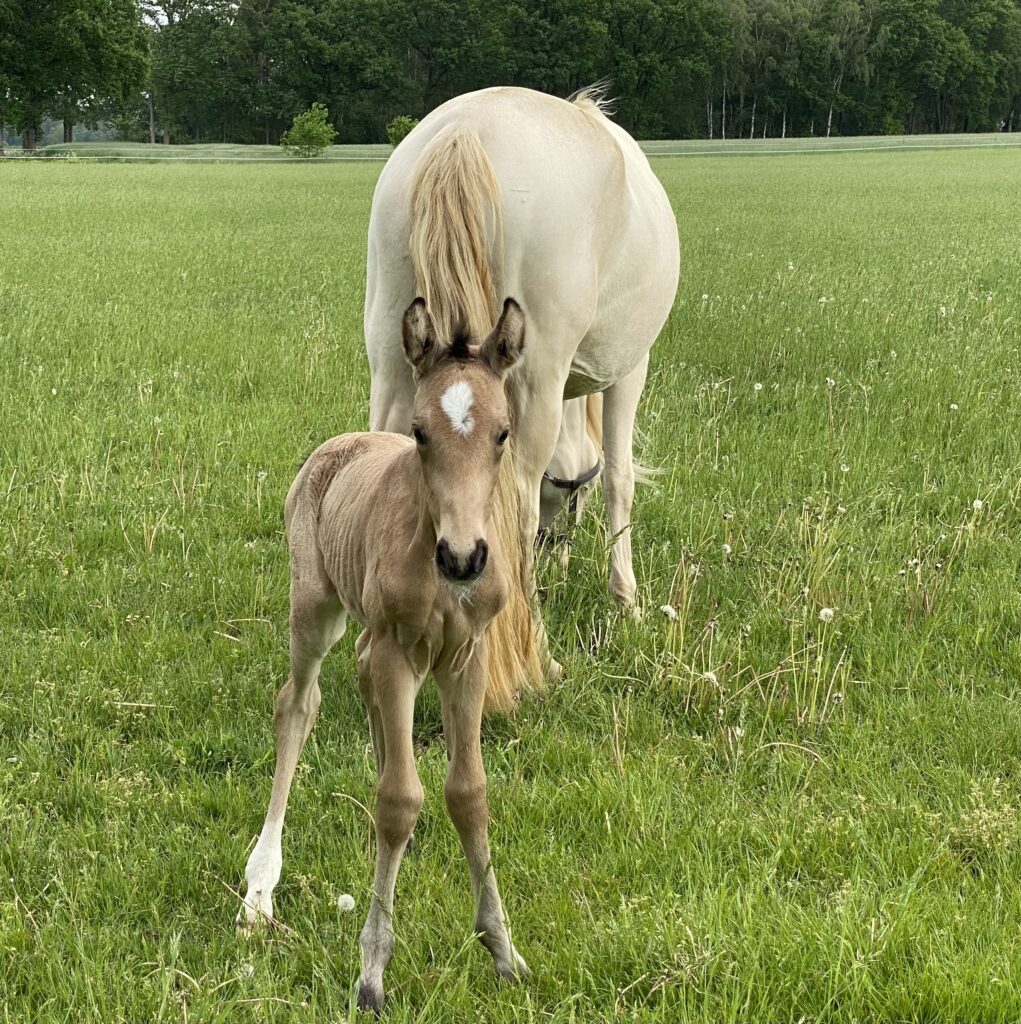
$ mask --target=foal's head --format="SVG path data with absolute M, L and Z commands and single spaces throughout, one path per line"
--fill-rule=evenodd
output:
M 452 339 L 438 339 L 424 299 L 417 298 L 405 313 L 403 324 L 404 351 L 415 372 L 416 388 L 412 429 L 423 472 L 428 507 L 437 539 L 435 558 L 440 573 L 453 583 L 469 584 L 483 573 L 489 556 L 487 534 L 499 468 L 511 429 L 509 405 L 503 384 L 507 373 L 520 357 L 524 344 L 524 315 L 516 302 L 508 297 L 496 326 L 480 345 L 460 335 Z

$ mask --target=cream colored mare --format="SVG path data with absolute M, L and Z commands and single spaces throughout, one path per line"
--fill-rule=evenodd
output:
M 609 589 L 616 599 L 630 606 L 636 598 L 629 531 L 634 488 L 632 431 L 652 346 L 672 306 L 679 275 L 678 235 L 669 200 L 639 146 L 585 94 L 573 102 L 518 88 L 495 88 L 460 96 L 436 109 L 402 142 L 387 163 L 377 183 L 369 226 L 365 331 L 371 374 L 371 428 L 407 432 L 415 388 L 400 345 L 400 313 L 415 294 L 424 294 L 442 332 L 461 320 L 478 335 L 492 322 L 497 295 L 515 294 L 526 313 L 530 343 L 508 383 L 515 429 L 514 465 L 520 510 L 523 579 L 530 580 L 532 549 L 539 523 L 541 478 L 553 457 L 566 399 L 601 391 L 605 393 L 603 485 L 613 541 Z
M 499 322 L 481 346 L 469 346 L 463 338 L 443 346 L 421 298 L 405 313 L 403 349 L 417 381 L 409 414 L 415 438 L 388 433 L 350 434 L 328 440 L 305 462 L 287 496 L 285 515 L 291 563 L 290 673 L 276 706 L 277 760 L 267 818 L 246 868 L 247 890 L 237 924 L 248 929 L 273 918 L 272 892 L 280 876 L 283 820 L 295 767 L 320 705 L 318 674 L 325 655 L 344 632 L 348 615 L 366 627 L 357 644 L 359 689 L 366 705 L 379 776 L 375 815 L 376 863 L 372 900 L 361 936 L 362 965 L 358 1005 L 378 1010 L 383 1000 L 382 975 L 394 949 L 392 910 L 397 873 L 424 798 L 411 741 L 415 695 L 431 670 L 438 684 L 449 764 L 443 796 L 466 855 L 476 907 L 474 926 L 501 976 L 512 981 L 528 970 L 510 939 L 490 858 L 485 775 L 481 758 L 480 727 L 483 705 L 494 677 L 490 671 L 489 624 L 504 604 L 513 578 L 492 519 L 493 497 L 511 422 L 504 377 L 522 354 L 525 318 L 509 298 Z

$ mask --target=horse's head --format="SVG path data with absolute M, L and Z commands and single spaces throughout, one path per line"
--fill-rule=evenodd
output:
M 452 339 L 438 339 L 424 299 L 418 297 L 405 312 L 403 323 L 404 351 L 415 373 L 416 389 L 412 427 L 424 478 L 426 500 L 437 539 L 434 559 L 442 576 L 457 584 L 469 584 L 483 573 L 490 553 L 487 537 L 500 463 L 510 435 L 510 409 L 504 386 L 506 374 L 520 357 L 524 346 L 524 315 L 514 299 L 507 298 L 499 320 L 487 338 L 479 345 L 460 334 Z

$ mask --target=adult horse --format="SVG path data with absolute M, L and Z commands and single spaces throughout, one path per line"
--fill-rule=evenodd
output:
M 513 459 L 505 459 L 498 495 L 499 519 L 505 530 L 518 528 L 520 544 L 520 591 L 494 623 L 494 650 L 512 677 L 534 671 L 530 603 L 532 550 L 539 520 L 540 484 L 559 437 L 564 399 L 604 391 L 604 491 L 613 542 L 609 589 L 625 606 L 635 603 L 636 584 L 631 565 L 630 520 L 634 489 L 632 429 L 648 366 L 648 354 L 670 311 L 679 279 L 678 232 L 669 199 L 637 143 L 606 116 L 597 93 L 585 90 L 570 102 L 526 89 L 500 87 L 462 95 L 433 110 L 403 141 L 386 164 L 376 186 L 369 225 L 365 333 L 371 373 L 370 421 L 372 430 L 409 431 L 415 385 L 401 346 L 401 314 L 416 295 L 424 296 L 441 337 L 453 336 L 459 326 L 477 337 L 486 336 L 498 314 L 497 297 L 514 294 L 524 310 L 530 344 L 507 382 L 515 433 Z M 544 655 L 541 625 L 536 619 L 539 656 Z

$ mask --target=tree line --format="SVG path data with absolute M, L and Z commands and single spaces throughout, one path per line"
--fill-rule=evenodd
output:
M 492 84 L 516 84 L 564 95 L 599 79 L 609 80 L 619 122 L 640 138 L 721 138 L 1017 130 L 1021 125 L 1021 0 L 413 0 L 0 0 L 0 124 L 14 124 L 29 149 L 45 116 L 63 121 L 68 142 L 75 124 L 111 123 L 123 139 L 275 144 L 299 111 L 321 101 L 344 143 L 384 142 L 386 122 L 400 113 L 419 117 L 453 95 Z

